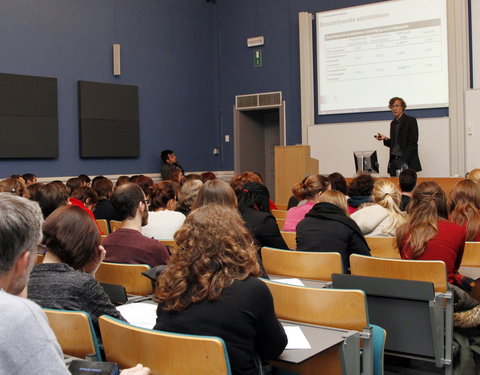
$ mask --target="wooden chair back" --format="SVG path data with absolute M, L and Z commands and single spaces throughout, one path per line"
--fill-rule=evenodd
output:
M 102 219 L 96 219 L 96 222 L 98 227 L 103 234 L 106 235 L 110 233 L 109 227 L 107 221 L 108 220 Z
M 461 266 L 476 267 L 480 267 L 480 242 L 466 242 L 464 251 L 461 263 Z
M 117 362 L 121 368 L 134 367 L 138 362 L 149 367 L 154 375 L 166 374 L 185 375 L 195 374 L 200 375 L 220 375 L 231 374 L 230 366 L 224 342 L 220 338 L 179 334 L 157 331 L 134 327 L 122 321 L 104 315 L 98 319 L 107 361 Z
M 296 248 L 296 232 L 293 232 L 281 231 L 281 234 L 285 242 L 289 248 L 290 249 L 295 250 Z
M 407 280 L 422 281 L 432 282 L 436 292 L 445 292 L 447 289 L 447 275 L 445 263 L 441 261 L 400 260 L 379 258 L 364 256 L 353 253 L 350 257 L 350 270 L 352 275 L 376 277 Z
M 368 245 L 371 251 L 371 256 L 382 258 L 386 258 L 401 259 L 400 253 L 396 246 L 396 237 L 365 237 Z
M 286 210 L 274 209 L 270 211 L 276 219 L 285 219 L 288 211 Z
M 110 220 L 110 226 L 111 232 L 113 232 L 122 227 L 122 221 L 112 220 Z
M 282 231 L 285 223 L 285 219 L 276 218 L 276 220 L 279 230 Z
M 264 246 L 261 250 L 263 264 L 267 273 L 273 275 L 293 277 L 327 281 L 331 281 L 331 277 L 332 273 L 343 273 L 341 254 L 333 252 L 305 252 L 276 249 Z
M 288 210 L 288 204 L 275 203 L 276 206 L 278 210 L 286 210 L 284 211 Z
M 64 353 L 79 358 L 84 358 L 90 354 L 96 354 L 99 361 L 101 361 L 101 357 L 97 339 L 91 320 L 88 313 L 80 311 L 72 311 L 48 309 L 43 309 L 47 316 L 50 326 L 55 334 L 58 341 Z
M 39 264 L 43 262 L 45 255 L 46 254 L 37 253 L 36 256 L 36 264 Z
M 171 255 L 172 255 L 177 252 L 178 248 L 177 244 L 176 244 L 175 240 L 160 240 L 158 241 L 165 245 L 168 249 Z
M 149 296 L 153 291 L 152 281 L 140 273 L 146 271 L 152 268 L 148 265 L 142 264 L 123 264 L 106 262 L 102 262 L 94 277 L 100 282 L 104 283 L 120 285 L 124 286 L 127 293 L 136 295 Z

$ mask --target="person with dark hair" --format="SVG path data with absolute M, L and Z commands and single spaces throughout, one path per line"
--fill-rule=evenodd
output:
M 69 190 L 69 194 L 71 195 L 76 189 L 82 186 L 86 186 L 81 178 L 77 177 L 72 177 L 67 180 L 66 185 Z
M 60 182 L 52 182 L 40 187 L 37 192 L 36 198 L 41 208 L 44 218 L 47 218 L 49 214 L 59 207 L 68 203 L 69 196 L 69 192 L 67 186 Z
M 38 203 L 37 193 L 40 188 L 40 187 L 44 186 L 44 183 L 38 182 L 37 183 L 28 185 L 26 188 L 27 192 L 27 196 L 30 200 L 37 201 Z
M 154 184 L 153 179 L 149 177 L 144 175 L 135 175 L 130 178 L 129 182 L 137 184 L 141 188 L 145 195 L 147 198 L 150 190 L 150 187 Z
M 256 182 L 260 184 L 264 184 L 262 177 L 259 173 L 250 171 L 243 171 L 245 172 L 238 173 L 233 176 L 230 181 L 230 184 L 235 192 L 237 196 L 241 193 L 245 184 L 251 182 Z M 269 198 L 269 210 L 277 209 L 275 203 Z
M 401 200 L 400 208 L 402 211 L 406 211 L 408 205 L 411 199 L 413 189 L 415 188 L 417 181 L 417 174 L 415 170 L 409 168 L 401 172 L 399 176 L 399 185 L 402 193 Z
M 267 286 L 257 278 L 261 273 L 251 235 L 243 223 L 238 211 L 231 207 L 215 204 L 207 204 L 196 209 L 188 216 L 183 226 L 174 235 L 179 249 L 172 257 L 166 271 L 159 276 L 155 296 L 158 303 L 156 324 L 153 329 L 181 333 L 221 337 L 225 342 L 233 374 L 262 374 L 260 359 L 276 359 L 283 351 L 287 343 L 287 337 L 275 314 L 272 296 Z
M 218 178 L 216 176 L 213 172 L 209 171 L 210 172 L 205 172 L 201 174 L 201 179 L 203 183 L 204 183 L 210 180 L 214 180 Z
M 37 183 L 37 176 L 31 173 L 25 173 L 27 174 L 23 174 L 22 177 L 24 181 L 26 186 L 28 186 Z
M 402 98 L 394 97 L 389 100 L 389 108 L 394 116 L 394 120 L 390 123 L 390 138 L 380 133 L 374 136 L 376 139 L 383 142 L 385 146 L 389 147 L 390 151 L 390 156 L 387 170 L 391 176 L 398 176 L 401 171 L 408 168 L 418 171 L 422 170 L 418 154 L 418 127 L 417 120 L 413 117 L 409 116 L 405 114 L 406 104 Z
M 333 172 L 335 173 L 332 173 L 327 177 L 330 183 L 330 186 L 332 190 L 337 190 L 341 192 L 345 195 L 347 195 L 347 183 L 345 177 L 341 174 L 337 172 Z
M 372 202 L 372 193 L 375 180 L 370 174 L 366 173 L 361 173 L 353 179 L 350 184 L 348 188 L 348 193 L 349 197 L 347 201 L 349 214 L 351 214 L 354 212 L 363 204 Z
M 185 173 L 184 169 L 177 163 L 177 159 L 176 156 L 172 150 L 166 149 L 161 152 L 161 159 L 163 163 L 160 170 L 161 174 L 162 180 L 166 180 L 171 179 L 170 175 L 171 171 L 175 169 L 176 168 L 180 169 L 182 173 L 183 176 Z
M 7 192 L 18 196 L 25 197 L 26 195 L 26 187 L 24 183 L 23 184 L 23 179 L 19 179 L 10 177 L 1 181 L 0 182 L 0 192 Z
M 93 182 L 92 187 L 96 192 L 98 196 L 98 200 L 93 213 L 96 219 L 102 219 L 107 220 L 108 223 L 111 220 L 116 220 L 121 221 L 120 216 L 113 207 L 110 201 L 111 196 L 113 192 L 113 183 L 109 178 L 104 178 Z
M 310 210 L 318 201 L 320 197 L 330 186 L 328 179 L 320 175 L 310 175 L 301 182 L 295 184 L 292 189 L 292 193 L 298 201 L 306 200 L 305 204 L 289 209 L 286 216 L 284 225 L 282 230 L 286 231 L 295 232 L 297 224 L 301 221 Z
M 28 298 L 34 301 L 44 308 L 49 308 L 88 312 L 98 333 L 98 317 L 105 314 L 120 319 L 124 320 L 94 276 L 96 271 L 105 257 L 105 250 L 100 244 L 100 235 L 98 229 L 84 210 L 75 206 L 63 206 L 54 211 L 45 221 L 43 227 L 43 239 L 42 244 L 47 248 L 44 260 L 33 269 L 28 286 Z
M 81 185 L 84 186 L 90 186 L 91 180 L 86 174 L 81 174 L 77 177 L 81 179 L 82 183 Z
M 115 186 L 115 188 L 119 186 L 123 185 L 130 182 L 129 180 L 129 176 L 123 175 L 118 177 Z
M 159 240 L 172 240 L 175 233 L 183 224 L 185 217 L 182 213 L 175 211 L 177 206 L 177 192 L 178 188 L 176 184 L 171 181 L 167 180 L 153 185 L 150 189 L 150 202 L 148 224 L 142 227 L 142 234 L 147 237 Z
M 97 175 L 99 176 L 96 176 L 92 179 L 91 184 L 92 188 L 93 186 L 93 184 L 97 181 L 102 179 L 106 179 L 106 177 L 102 175 Z
M 448 221 L 448 215 L 447 204 L 444 192 L 436 182 L 428 181 L 421 183 L 414 189 L 406 222 L 397 229 L 397 246 L 403 259 L 434 260 L 445 261 L 448 278 L 448 282 L 467 290 L 471 288 L 469 284 L 470 280 L 465 279 L 458 271 L 463 255 L 466 237 L 466 229 Z
M 469 179 L 459 181 L 455 184 L 450 193 L 448 200 L 448 206 L 450 218 L 450 221 L 464 227 L 467 232 L 466 241 L 480 241 L 480 188 L 477 183 Z
M 111 202 L 114 208 L 119 214 L 122 220 L 122 227 L 109 235 L 103 243 L 107 253 L 105 260 L 110 262 L 136 264 L 147 264 L 153 267 L 160 265 L 166 264 L 169 257 L 168 251 L 164 245 L 158 241 L 144 236 L 141 232 L 142 226 L 148 225 L 148 203 L 145 194 L 137 184 L 132 183 L 128 183 L 117 188 L 111 198 Z
M 265 185 L 255 182 L 248 182 L 238 196 L 238 207 L 247 227 L 251 232 L 256 241 L 258 248 L 265 246 L 281 249 L 289 249 L 280 232 L 277 223 L 269 208 L 269 192 Z
M 88 214 L 92 219 L 95 223 L 95 217 L 92 211 L 93 211 L 95 207 L 98 200 L 98 196 L 94 189 L 88 186 L 81 186 L 72 192 L 69 200 L 71 205 L 77 206 L 88 213 Z
M 199 193 L 194 204 L 194 209 L 208 204 L 219 204 L 235 208 L 238 206 L 237 199 L 235 193 L 230 185 L 224 181 L 216 179 L 206 181 L 200 189 Z
M 344 194 L 337 190 L 328 190 L 319 197 L 319 202 L 308 212 L 303 220 L 299 222 L 296 228 L 297 251 L 322 252 L 339 252 L 342 257 L 342 262 L 345 270 L 349 270 L 349 258 L 350 254 L 355 253 L 362 255 L 370 255 L 370 250 L 366 241 L 360 229 L 353 219 L 347 216 L 347 206 Z

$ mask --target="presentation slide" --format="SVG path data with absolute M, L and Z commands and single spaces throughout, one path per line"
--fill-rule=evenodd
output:
M 378 3 L 317 13 L 316 17 L 318 100 L 318 114 L 364 112 L 388 110 L 388 101 L 391 97 L 398 96 L 404 98 L 409 108 L 431 108 L 448 107 L 448 60 L 446 0 L 393 0 Z

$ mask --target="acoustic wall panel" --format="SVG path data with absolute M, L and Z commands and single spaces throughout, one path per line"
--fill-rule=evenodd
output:
M 57 78 L 51 78 L 1 73 L 0 75 L 0 158 L 58 158 L 58 124 L 57 101 Z
M 79 81 L 78 85 L 79 97 L 80 150 L 80 156 L 84 158 L 107 157 L 139 157 L 139 121 L 138 98 L 138 86 Z

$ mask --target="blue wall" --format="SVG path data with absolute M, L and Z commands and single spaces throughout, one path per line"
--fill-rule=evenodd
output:
M 381 1 L 376 0 L 218 0 L 214 3 L 198 0 L 0 0 L 0 72 L 58 77 L 60 156 L 54 160 L 0 160 L 0 177 L 31 172 L 41 176 L 63 176 L 80 174 L 154 173 L 159 171 L 159 153 L 164 148 L 174 149 L 185 170 L 233 170 L 233 104 L 236 95 L 282 90 L 286 102 L 287 144 L 301 143 L 299 83 L 298 13 L 302 11 L 314 12 Z M 83 80 L 138 85 L 140 99 L 140 157 L 133 159 L 79 159 L 77 87 L 77 80 Z M 316 123 L 377 120 L 391 118 L 387 112 L 316 117 Z M 246 38 L 259 35 L 266 37 L 263 49 L 263 67 L 253 67 L 253 50 L 246 47 Z M 112 57 L 111 47 L 113 43 L 121 43 L 122 76 L 112 77 Z M 413 113 L 418 117 L 446 116 L 446 110 Z M 222 147 L 221 156 L 211 155 L 214 147 Z M 231 135 L 231 143 L 223 143 L 225 134 Z

